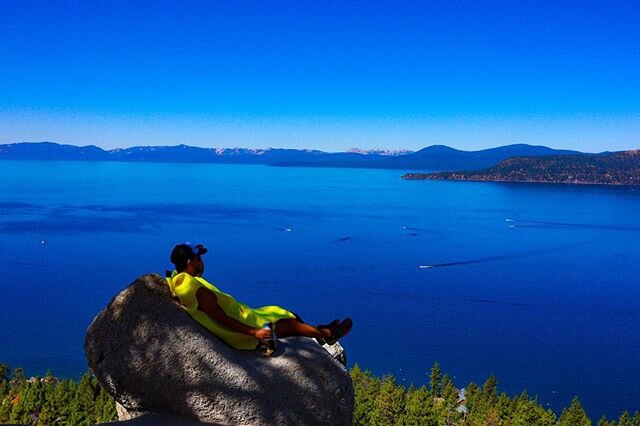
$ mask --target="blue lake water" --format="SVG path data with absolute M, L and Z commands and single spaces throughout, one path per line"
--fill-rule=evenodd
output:
M 279 304 L 299 313 L 307 322 L 317 323 L 352 315 L 355 329 L 344 340 L 351 366 L 356 362 L 378 374 L 393 373 L 401 383 L 427 383 L 430 366 L 438 360 L 459 386 L 496 374 L 501 388 L 512 394 L 526 390 L 556 410 L 567 405 L 576 393 L 592 417 L 640 408 L 640 189 L 401 180 L 401 171 L 270 167 L 261 166 L 0 161 L 0 265 L 4 271 L 0 307 L 0 360 L 38 374 L 49 368 L 55 375 L 75 375 L 87 370 L 82 347 L 85 329 L 110 298 L 141 274 L 169 269 L 168 254 L 175 243 L 187 240 L 207 245 L 205 276 L 249 305 Z

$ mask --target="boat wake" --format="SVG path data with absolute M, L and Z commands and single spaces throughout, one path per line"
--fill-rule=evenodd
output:
M 351 236 L 347 236 L 331 241 L 331 243 L 347 242 L 347 241 L 351 240 Z
M 472 259 L 426 265 L 419 265 L 418 269 L 429 269 L 447 267 L 468 265 L 495 262 L 543 255 L 562 250 L 566 250 L 591 243 L 591 241 L 587 241 L 578 243 L 562 245 L 548 248 L 533 250 L 519 252 L 508 254 L 483 257 Z
M 600 224 L 576 223 L 571 223 L 547 221 L 517 220 L 508 218 L 504 220 L 508 225 L 509 228 L 535 228 L 558 229 L 575 229 L 598 230 L 622 231 L 635 232 L 640 232 L 640 225 L 622 225 Z

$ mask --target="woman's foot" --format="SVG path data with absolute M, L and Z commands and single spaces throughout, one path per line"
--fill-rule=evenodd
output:
M 347 318 L 341 322 L 333 322 L 327 327 L 332 335 L 324 340 L 329 345 L 333 345 L 341 338 L 347 335 L 351 330 L 353 323 L 351 318 Z
M 330 336 L 332 335 L 331 328 L 337 326 L 340 322 L 337 318 L 330 323 L 331 324 L 325 325 L 319 325 L 315 328 L 317 328 L 323 332 L 323 333 L 326 332 L 327 336 L 323 338 L 316 338 L 316 340 L 320 345 L 324 345 L 326 343 L 326 339 L 331 337 Z
M 340 320 L 338 319 L 334 319 L 330 324 L 326 325 L 318 325 L 317 328 L 320 329 L 328 329 L 331 327 L 336 325 L 340 323 Z

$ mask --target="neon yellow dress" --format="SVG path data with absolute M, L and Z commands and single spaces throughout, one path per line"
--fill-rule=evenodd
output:
M 178 298 L 181 304 L 191 317 L 215 335 L 236 349 L 249 350 L 256 349 L 259 342 L 255 337 L 245 334 L 236 332 L 216 322 L 205 313 L 199 310 L 196 296 L 196 292 L 203 287 L 214 293 L 218 304 L 226 315 L 254 328 L 261 328 L 268 322 L 276 322 L 281 319 L 291 319 L 296 317 L 293 313 L 278 306 L 266 306 L 254 309 L 237 301 L 230 295 L 222 292 L 216 287 L 201 277 L 195 277 L 187 273 L 178 273 L 174 271 L 171 277 L 166 277 L 172 296 Z

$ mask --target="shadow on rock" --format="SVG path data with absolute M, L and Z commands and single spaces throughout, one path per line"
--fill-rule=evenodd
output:
M 280 424 L 317 424 L 346 425 L 351 423 L 354 398 L 350 377 L 344 367 L 312 339 L 299 337 L 279 340 L 279 356 L 271 358 L 257 351 L 239 351 L 228 346 L 190 318 L 180 305 L 173 301 L 163 278 L 156 274 L 142 276 L 115 297 L 90 325 L 85 340 L 85 351 L 91 368 L 100 382 L 133 417 L 141 413 L 163 413 L 209 423 L 265 425 Z

